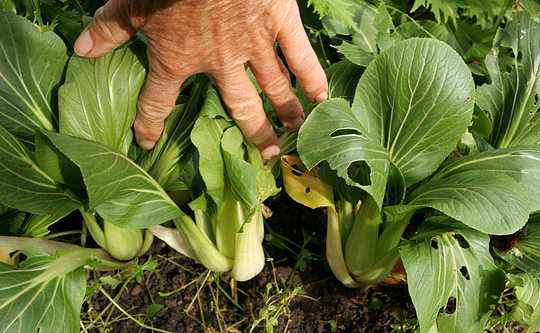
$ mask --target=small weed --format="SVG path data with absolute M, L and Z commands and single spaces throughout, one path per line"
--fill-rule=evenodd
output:
M 279 318 L 284 315 L 290 320 L 291 312 L 290 314 L 289 303 L 295 296 L 305 294 L 301 287 L 296 287 L 291 290 L 291 285 L 286 283 L 286 281 L 282 276 L 280 278 L 283 288 L 279 288 L 272 283 L 267 283 L 265 292 L 260 294 L 264 300 L 265 307 L 259 310 L 258 317 L 251 325 L 251 332 L 262 324 L 267 333 L 274 332 L 274 327 L 277 327 L 279 323 Z
M 330 325 L 330 332 L 336 332 L 338 331 L 338 327 L 337 323 L 333 320 L 327 320 L 329 321 L 322 320 L 320 321 L 326 324 Z
M 400 311 L 402 312 L 397 314 L 397 320 L 399 320 L 399 324 L 395 324 L 394 323 L 392 332 L 395 333 L 413 332 L 417 330 L 418 326 L 418 321 L 416 317 L 409 314 L 407 310 L 403 309 Z
M 102 332 L 112 332 L 112 323 L 127 319 L 133 321 L 143 328 L 152 330 L 156 332 L 169 332 L 167 331 L 154 328 L 144 323 L 146 319 L 153 316 L 165 306 L 157 304 L 155 304 L 152 298 L 152 304 L 147 309 L 147 316 L 139 319 L 136 318 L 118 304 L 118 300 L 123 292 L 127 291 L 127 287 L 130 282 L 134 280 L 141 284 L 143 276 L 153 274 L 161 278 L 156 270 L 158 262 L 152 258 L 152 254 L 150 254 L 148 260 L 144 263 L 140 265 L 137 259 L 134 264 L 125 270 L 119 271 L 114 275 L 99 276 L 95 268 L 93 271 L 93 280 L 87 287 L 86 298 L 89 310 L 81 314 L 81 332 L 87 332 L 93 328 L 97 328 Z M 90 301 L 91 297 L 102 293 L 110 302 L 101 312 L 97 313 Z M 106 286 L 115 289 L 119 288 L 114 298 L 103 288 Z M 123 314 L 115 318 L 113 315 L 115 308 Z

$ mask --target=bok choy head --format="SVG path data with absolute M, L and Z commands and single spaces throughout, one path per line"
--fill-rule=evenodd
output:
M 189 204 L 194 213 L 195 221 L 185 217 L 173 220 L 193 256 L 209 269 L 220 272 L 229 272 L 234 279 L 241 281 L 247 280 L 258 274 L 263 267 L 265 258 L 261 242 L 264 236 L 262 208 L 262 201 L 278 192 L 272 174 L 266 169 L 260 154 L 254 145 L 244 140 L 241 132 L 224 110 L 216 90 L 210 89 L 207 93 L 205 104 L 191 134 L 191 138 L 197 149 L 197 158 L 193 163 L 193 168 L 184 175 L 194 200 Z

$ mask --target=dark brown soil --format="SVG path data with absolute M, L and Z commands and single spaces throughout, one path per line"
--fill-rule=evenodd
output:
M 293 201 L 283 193 L 266 204 L 275 212 L 268 220 L 268 226 L 275 234 L 264 245 L 269 260 L 261 274 L 249 281 L 232 285 L 227 276 L 209 273 L 205 268 L 190 259 L 180 256 L 158 240 L 151 249 L 152 259 L 157 261 L 156 273 L 147 272 L 139 282 L 134 280 L 128 284 L 119 299 L 120 306 L 137 319 L 152 327 L 172 332 L 378 332 L 407 332 L 414 324 L 414 310 L 405 287 L 392 287 L 376 285 L 365 291 L 345 288 L 333 275 L 324 259 L 325 210 L 310 210 Z M 96 324 L 88 332 L 150 332 L 115 309 L 107 324 Z M 92 296 L 91 304 L 85 304 L 85 310 L 88 316 L 96 316 L 110 303 L 101 293 Z M 164 307 L 151 317 L 147 316 L 147 307 L 154 303 Z M 289 250 L 278 244 L 279 234 L 293 242 L 285 242 Z M 120 288 L 112 289 L 106 285 L 105 290 L 114 297 Z M 141 258 L 140 264 L 145 262 L 146 258 Z M 108 311 L 101 318 L 107 318 Z

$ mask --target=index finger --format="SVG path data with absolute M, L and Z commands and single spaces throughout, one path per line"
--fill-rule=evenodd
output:
M 317 102 L 321 102 L 327 99 L 328 95 L 328 85 L 326 76 L 324 70 L 320 64 L 315 52 L 312 47 L 304 29 L 300 16 L 298 6 L 295 1 L 292 6 L 290 18 L 285 22 L 277 37 L 277 41 L 287 61 L 289 68 L 298 80 L 304 92 L 310 100 Z

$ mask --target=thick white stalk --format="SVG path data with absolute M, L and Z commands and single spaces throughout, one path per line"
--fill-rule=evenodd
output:
M 341 237 L 339 227 L 338 215 L 335 210 L 329 208 L 327 218 L 327 228 L 326 251 L 326 255 L 328 263 L 333 273 L 339 281 L 341 281 L 346 287 L 353 288 L 358 288 L 362 285 L 356 281 L 350 274 L 343 254 L 343 250 L 341 242 Z
M 249 222 L 244 223 L 242 231 L 237 234 L 236 239 L 236 245 L 234 263 L 233 268 L 230 274 L 232 278 L 238 281 L 246 281 L 258 275 L 264 267 L 265 259 L 263 248 L 259 235 L 259 226 L 263 224 L 263 217 L 261 212 L 257 210 Z

